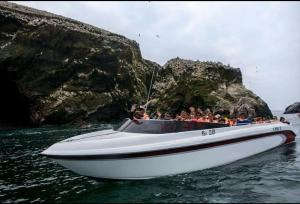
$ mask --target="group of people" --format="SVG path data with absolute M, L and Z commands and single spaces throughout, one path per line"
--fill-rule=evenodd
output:
M 153 119 L 166 120 L 187 121 L 202 122 L 216 123 L 227 124 L 231 126 L 238 125 L 252 124 L 263 123 L 268 123 L 278 121 L 277 117 L 275 116 L 271 119 L 267 119 L 263 117 L 255 117 L 257 118 L 250 117 L 245 113 L 238 114 L 238 117 L 223 116 L 219 114 L 215 114 L 208 108 L 204 110 L 200 108 L 190 107 L 186 110 L 183 110 L 179 113 L 174 116 L 168 113 L 162 113 L 161 111 L 157 110 L 154 116 L 152 117 Z M 130 112 L 130 118 L 134 120 L 140 119 L 144 119 L 146 120 L 151 118 L 146 112 L 144 106 L 137 107 L 137 105 L 133 105 Z M 284 117 L 280 117 L 280 122 L 286 123 L 290 123 L 283 118 Z

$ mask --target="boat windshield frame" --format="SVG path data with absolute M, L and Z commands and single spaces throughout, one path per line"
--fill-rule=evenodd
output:
M 114 128 L 115 131 L 132 133 L 155 134 L 161 134 L 172 133 L 190 131 L 198 130 L 213 129 L 218 128 L 229 127 L 229 125 L 225 124 L 217 123 L 201 122 L 191 121 L 187 121 L 165 120 L 160 120 L 154 119 L 146 120 L 142 119 L 136 120 L 132 120 L 128 118 L 125 118 L 119 125 Z

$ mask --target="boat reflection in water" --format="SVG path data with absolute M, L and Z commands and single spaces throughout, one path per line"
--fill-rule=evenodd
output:
M 278 122 L 259 124 L 252 124 L 240 126 L 229 126 L 225 124 L 211 123 L 203 123 L 188 121 L 156 120 L 139 120 L 135 121 L 127 119 L 114 129 L 94 132 L 73 137 L 56 143 L 41 153 L 54 160 L 63 166 L 79 174 L 95 178 L 116 179 L 145 179 L 191 172 L 214 167 L 230 163 L 274 148 L 282 145 L 294 142 L 296 135 L 291 125 L 285 124 Z

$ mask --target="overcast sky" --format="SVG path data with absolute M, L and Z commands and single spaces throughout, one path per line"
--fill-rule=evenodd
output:
M 155 2 L 151 1 L 139 2 L 38 2 L 15 2 L 75 19 L 125 36 L 138 42 L 140 46 L 143 57 L 163 65 L 170 59 L 178 56 L 185 59 L 218 61 L 241 69 L 245 86 L 251 90 L 267 102 L 271 110 L 281 110 L 293 103 L 300 100 L 300 2 Z

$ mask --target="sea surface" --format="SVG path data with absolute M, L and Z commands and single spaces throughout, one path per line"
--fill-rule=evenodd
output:
M 250 202 L 300 202 L 300 138 L 296 138 L 296 143 L 284 146 L 223 166 L 187 174 L 148 180 L 132 181 L 97 181 L 78 175 L 48 159 L 38 154 L 51 145 L 59 141 L 82 133 L 111 128 L 113 124 L 96 124 L 89 128 L 82 129 L 71 126 L 50 126 L 39 128 L 0 131 L 0 203 L 37 203 L 41 202 L 74 203 L 119 202 Z

